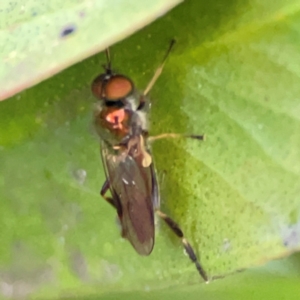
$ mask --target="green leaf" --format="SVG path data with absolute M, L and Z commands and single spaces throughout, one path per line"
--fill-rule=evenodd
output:
M 299 250 L 300 242 L 299 176 L 300 172 L 300 128 L 299 83 L 300 65 L 299 44 L 300 6 L 297 1 L 220 1 L 202 2 L 194 0 L 186 2 L 161 19 L 111 49 L 115 68 L 133 79 L 140 90 L 144 88 L 163 57 L 171 38 L 176 37 L 178 42 L 167 62 L 164 71 L 152 91 L 151 134 L 167 132 L 206 134 L 206 141 L 202 143 L 185 139 L 157 141 L 152 147 L 161 185 L 162 209 L 178 222 L 198 254 L 203 265 L 211 277 L 223 276 L 241 269 L 255 266 Z M 0 104 L 0 142 L 1 146 L 0 211 L 1 244 L 0 249 L 0 276 L 5 284 L 11 284 L 14 297 L 20 291 L 21 296 L 32 293 L 44 297 L 79 294 L 85 296 L 97 293 L 109 296 L 112 291 L 116 297 L 133 297 L 140 294 L 134 291 L 151 290 L 150 296 L 175 297 L 186 293 L 194 298 L 211 293 L 217 297 L 226 292 L 230 300 L 251 292 L 246 286 L 260 284 L 265 296 L 276 296 L 280 283 L 288 295 L 296 295 L 297 280 L 264 275 L 256 272 L 217 280 L 208 286 L 197 284 L 201 281 L 194 267 L 183 253 L 181 243 L 163 223 L 158 225 L 155 248 L 150 257 L 139 257 L 128 243 L 120 237 L 113 209 L 101 199 L 98 192 L 104 180 L 97 139 L 92 129 L 92 108 L 94 100 L 89 87 L 92 80 L 100 72 L 105 56 L 101 53 L 24 92 Z M 167 296 L 166 288 L 177 285 Z
M 119 0 L 74 1 L 70 0 L 64 1 L 25 1 L 18 1 L 2 0 L 0 11 L 0 45 L 2 45 L 0 56 L 3 62 L 0 72 L 1 89 L 0 94 L 0 100 L 7 98 L 59 72 L 69 66 L 102 50 L 146 25 L 176 5 L 183 0 L 158 0 L 150 1 L 145 7 L 145 1 Z
M 185 299 L 196 300 L 200 298 L 211 300 L 217 299 L 221 300 L 258 299 L 283 299 L 285 298 L 298 300 L 300 291 L 299 284 L 299 254 L 292 257 L 287 260 L 283 260 L 279 262 L 273 262 L 264 267 L 249 271 L 225 278 L 224 280 L 220 280 L 208 285 L 200 285 L 173 287 L 169 289 L 139 292 L 134 291 L 122 293 L 113 292 L 99 296 L 90 296 L 83 299 L 119 299 L 128 300 L 137 298 L 146 300 L 151 299 L 178 300 Z M 293 271 L 298 272 L 293 274 Z

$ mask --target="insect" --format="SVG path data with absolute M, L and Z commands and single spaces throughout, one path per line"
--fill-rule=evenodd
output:
M 106 50 L 107 63 L 104 67 L 105 71 L 94 79 L 91 86 L 92 93 L 99 100 L 96 106 L 94 117 L 95 128 L 101 140 L 101 155 L 106 176 L 106 180 L 100 192 L 101 196 L 116 209 L 122 229 L 122 237 L 127 238 L 139 255 L 149 255 L 153 250 L 155 229 L 154 220 L 154 213 L 161 217 L 165 222 L 180 239 L 189 257 L 204 280 L 208 283 L 208 278 L 193 249 L 185 237 L 178 224 L 160 210 L 160 198 L 156 174 L 148 142 L 152 140 L 168 137 L 179 137 L 184 135 L 176 134 L 163 134 L 153 137 L 148 137 L 147 114 L 147 95 L 162 72 L 166 60 L 175 42 L 173 39 L 161 64 L 155 73 L 144 91 L 140 94 L 135 87 L 133 81 L 124 75 L 112 71 L 109 49 Z M 186 137 L 202 140 L 203 136 L 190 135 Z M 109 190 L 112 197 L 106 195 Z

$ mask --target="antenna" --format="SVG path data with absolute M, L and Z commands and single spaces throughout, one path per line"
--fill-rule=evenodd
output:
M 109 71 L 111 70 L 111 59 L 110 52 L 109 48 L 106 48 L 105 52 L 107 61 L 107 65 L 105 67 L 106 70 Z

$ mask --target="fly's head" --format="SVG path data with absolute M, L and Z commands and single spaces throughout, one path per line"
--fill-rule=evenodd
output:
M 91 85 L 91 89 L 95 97 L 99 100 L 95 114 L 95 121 L 96 129 L 101 138 L 110 144 L 113 145 L 117 144 L 124 140 L 130 134 L 131 128 L 132 117 L 135 107 L 134 103 L 135 97 L 135 90 L 133 82 L 127 77 L 123 75 L 114 73 L 108 65 L 105 69 L 105 73 L 101 74 L 95 78 Z

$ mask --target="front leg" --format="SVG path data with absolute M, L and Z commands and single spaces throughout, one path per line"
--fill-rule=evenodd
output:
M 137 110 L 142 110 L 144 109 L 147 102 L 147 100 L 145 96 L 143 95 L 141 95 L 139 100 L 139 104 L 137 108 Z

